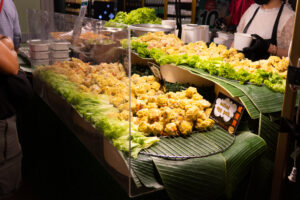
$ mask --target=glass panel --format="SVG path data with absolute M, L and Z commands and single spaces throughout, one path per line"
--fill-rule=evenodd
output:
M 73 34 L 74 23 L 78 20 L 77 16 L 47 12 L 38 10 L 28 10 L 30 40 L 39 40 L 49 44 L 50 58 L 50 66 L 37 68 L 37 71 L 52 72 L 45 76 L 44 72 L 35 74 L 43 74 L 39 77 L 51 85 L 56 94 L 55 98 L 63 98 L 66 106 L 57 105 L 57 101 L 52 98 L 46 100 L 71 129 L 77 137 L 131 197 L 142 195 L 163 188 L 158 182 L 155 187 L 145 184 L 140 179 L 144 172 L 143 166 L 150 167 L 141 161 L 139 152 L 157 142 L 158 138 L 142 127 L 142 114 L 137 112 L 143 108 L 146 99 L 151 93 L 155 94 L 162 91 L 161 83 L 152 75 L 144 76 L 132 72 L 131 63 L 134 56 L 134 66 L 138 67 L 136 54 L 130 50 L 131 38 L 145 34 L 149 31 L 173 31 L 173 29 L 165 30 L 160 27 L 129 27 L 122 25 L 115 27 L 105 27 L 105 21 L 83 18 L 81 31 L 78 38 L 74 41 Z M 59 60 L 52 59 L 55 54 L 63 51 L 67 51 L 69 57 Z M 47 98 L 44 94 L 45 90 L 41 88 L 39 96 Z M 142 59 L 141 62 L 148 68 L 148 60 Z M 65 41 L 68 45 L 66 50 L 61 46 Z M 153 129 L 158 132 L 160 128 L 153 125 Z M 145 160 L 150 158 L 144 155 Z M 153 177 L 154 172 L 148 177 Z
M 138 37 L 145 36 L 146 41 L 156 36 L 151 33 L 157 32 L 174 33 L 174 28 L 166 26 L 149 24 L 137 25 L 129 26 L 131 39 L 129 44 L 129 54 L 131 67 L 129 67 L 131 76 L 131 115 L 132 117 L 130 129 L 131 138 L 130 150 L 129 167 L 132 177 L 130 183 L 130 191 L 129 196 L 134 197 L 159 190 L 163 189 L 163 186 L 159 183 L 155 177 L 155 168 L 151 157 L 145 154 L 141 154 L 141 152 L 158 142 L 159 138 L 163 133 L 163 126 L 160 120 L 162 119 L 162 113 L 157 103 L 158 96 L 164 93 L 164 89 L 163 80 L 160 79 L 160 67 L 155 63 L 153 59 L 143 58 L 136 52 L 139 48 L 137 45 L 140 41 Z

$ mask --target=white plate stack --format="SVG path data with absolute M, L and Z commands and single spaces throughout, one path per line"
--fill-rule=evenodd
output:
M 228 48 L 230 48 L 233 41 L 234 37 L 232 33 L 222 32 L 224 31 L 218 31 L 217 33 L 217 37 L 214 38 L 214 43 L 219 44 L 225 45 Z
M 50 55 L 50 62 L 51 64 L 55 64 L 57 62 L 68 60 L 70 60 L 70 54 L 69 56 L 70 50 L 69 51 L 70 43 L 71 42 L 63 41 L 53 41 L 50 45 L 50 50 L 51 48 Z
M 29 52 L 31 64 L 34 66 L 43 65 L 49 65 L 50 61 L 49 59 L 50 53 L 49 48 L 50 44 L 48 41 L 36 40 L 30 40 L 29 43 Z

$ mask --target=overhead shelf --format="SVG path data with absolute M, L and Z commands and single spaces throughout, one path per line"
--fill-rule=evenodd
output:
M 72 8 L 66 7 L 65 10 L 67 12 L 74 13 L 78 14 L 80 10 L 80 8 Z
M 189 8 L 191 11 L 191 15 L 187 16 L 186 14 L 183 15 L 182 13 L 182 17 L 190 17 L 191 19 L 191 23 L 195 23 L 196 21 L 196 11 L 197 1 L 195 0 L 182 0 L 181 3 L 181 8 Z M 173 14 L 168 14 L 168 6 L 169 4 L 174 5 L 175 1 L 173 0 L 164 0 L 164 19 L 168 19 L 166 18 L 174 16 L 175 17 L 177 16 Z M 189 3 L 190 5 L 190 6 L 188 5 Z
M 81 4 L 81 0 L 65 0 L 65 3 L 75 4 L 79 4 L 80 5 Z
M 114 0 L 94 0 L 94 2 L 114 2 Z

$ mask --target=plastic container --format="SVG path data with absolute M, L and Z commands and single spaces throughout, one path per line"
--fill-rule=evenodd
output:
M 198 29 L 197 31 L 198 25 L 194 24 L 188 24 L 186 25 L 182 25 L 182 36 L 181 38 L 184 43 L 187 43 L 194 42 L 198 41 Z
M 200 38 L 198 39 L 207 43 L 210 41 L 209 30 L 209 25 L 199 25 L 199 36 Z
M 223 38 L 217 37 L 215 38 L 214 38 L 213 42 L 217 44 L 221 44 L 225 45 L 225 41 L 227 41 Z
M 50 60 L 50 64 L 54 64 L 58 62 L 68 61 L 71 59 L 69 58 L 58 58 L 56 59 L 54 58 Z
M 217 34 L 218 38 L 221 38 L 227 40 L 233 40 L 234 39 L 234 35 L 232 33 L 228 33 L 223 31 L 218 31 Z
M 50 48 L 53 50 L 60 51 L 64 51 L 69 50 L 70 44 L 70 42 L 64 41 L 55 41 L 50 44 Z
M 49 59 L 31 59 L 30 63 L 31 61 L 31 65 L 35 66 L 44 65 L 49 65 L 50 62 Z
M 175 31 L 176 27 L 176 20 L 162 20 L 162 25 L 164 25 L 169 26 L 174 28 Z
M 50 43 L 48 41 L 36 40 L 30 40 L 29 42 L 28 40 L 30 51 L 39 52 L 45 51 L 49 51 L 49 47 Z
M 70 52 L 69 50 L 59 51 L 53 51 L 52 49 L 51 54 L 51 58 L 54 59 L 52 58 L 57 59 L 69 58 L 69 52 Z
M 30 51 L 30 59 L 40 60 L 43 59 L 48 59 L 49 61 L 49 51 Z
M 235 33 L 234 36 L 234 48 L 235 48 L 240 51 L 241 51 L 245 48 L 250 46 L 251 43 L 253 38 L 252 37 L 250 34 L 240 33 Z
M 231 47 L 233 40 L 234 39 L 227 39 L 227 40 L 223 38 L 217 37 L 215 37 L 213 41 L 214 43 L 219 44 L 225 45 L 227 48 L 231 48 Z

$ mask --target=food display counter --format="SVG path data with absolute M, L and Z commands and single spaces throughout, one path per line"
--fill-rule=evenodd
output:
M 239 185 L 246 181 L 251 187 L 258 171 L 251 171 L 252 167 L 271 146 L 274 134 L 279 129 L 270 116 L 281 110 L 282 100 L 282 85 L 284 81 L 286 63 L 284 59 L 273 58 L 255 63 L 243 59 L 243 55 L 233 49 L 228 49 L 221 45 L 217 46 L 213 44 L 209 46 L 200 42 L 185 45 L 174 34 L 166 35 L 164 31 L 148 33 L 147 28 L 142 29 L 146 33 L 134 38 L 135 30 L 142 30 L 133 26 L 105 27 L 101 25 L 88 36 L 88 44 L 84 32 L 79 37 L 79 42 L 75 43 L 71 40 L 72 59 L 55 63 L 51 65 L 37 67 L 33 76 L 34 90 L 41 98 L 127 193 L 130 198 L 165 189 L 171 199 L 222 199 L 231 198 L 240 190 Z M 230 134 L 209 117 L 212 111 L 214 100 L 220 91 L 245 106 L 245 113 L 235 134 Z M 71 31 L 54 29 L 48 31 L 46 40 L 69 39 L 60 37 Z M 157 65 L 158 75 L 152 68 Z M 273 64 L 272 71 L 265 70 Z M 158 73 L 163 77 L 160 81 Z

